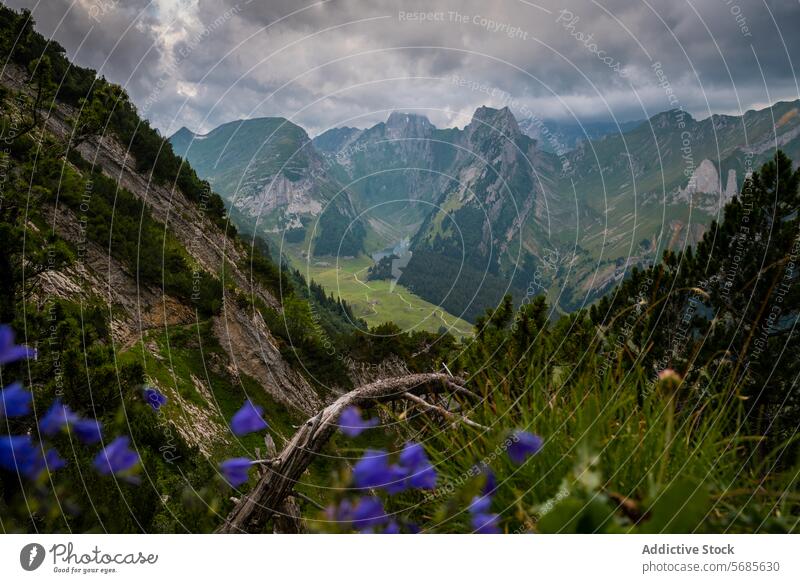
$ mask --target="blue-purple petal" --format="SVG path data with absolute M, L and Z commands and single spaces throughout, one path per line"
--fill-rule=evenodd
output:
M 126 436 L 122 436 L 117 438 L 98 453 L 93 462 L 94 466 L 98 472 L 104 475 L 121 473 L 130 470 L 139 463 L 139 454 L 129 448 L 130 438 Z
M 56 398 L 46 413 L 39 420 L 38 424 L 40 433 L 46 436 L 51 437 L 55 435 L 67 425 L 72 423 L 78 420 L 78 416 L 67 406 L 62 404 L 60 400 Z
M 226 459 L 218 465 L 226 481 L 233 487 L 237 487 L 247 482 L 249 478 L 249 471 L 253 464 L 252 460 L 244 457 Z
M 166 396 L 161 393 L 156 389 L 152 387 L 147 387 L 144 391 L 145 400 L 154 410 L 158 411 L 162 406 L 166 404 L 168 400 Z
M 9 364 L 21 360 L 36 358 L 36 350 L 23 346 L 14 344 L 14 340 L 15 336 L 13 330 L 8 325 L 0 325 L 0 365 Z
M 0 437 L 0 467 L 10 471 L 20 471 L 25 472 L 25 468 L 27 468 L 36 461 L 37 455 L 40 455 L 40 451 L 33 443 L 30 435 L 4 435 Z
M 360 499 L 353 509 L 352 516 L 352 520 L 354 527 L 361 530 L 373 527 L 384 523 L 388 521 L 388 517 L 385 512 L 381 500 L 374 496 L 367 496 Z
M 471 523 L 475 533 L 480 534 L 499 534 L 501 531 L 499 525 L 499 515 L 491 513 L 479 513 L 472 515 Z
M 86 444 L 92 444 L 101 441 L 102 437 L 102 423 L 94 419 L 80 419 L 72 422 L 72 429 L 80 441 Z
M 241 436 L 266 429 L 268 426 L 267 422 L 263 419 L 263 408 L 254 404 L 248 399 L 244 404 L 233 416 L 231 422 L 231 430 L 237 436 Z
M 510 460 L 517 465 L 521 465 L 529 457 L 539 452 L 543 446 L 543 442 L 542 438 L 529 432 L 517 430 L 512 435 L 512 442 L 508 447 L 508 455 Z
M 14 383 L 0 391 L 0 418 L 5 417 L 9 418 L 23 416 L 29 414 L 31 410 L 32 395 L 30 391 L 25 390 L 20 383 Z
M 375 417 L 368 420 L 363 420 L 360 408 L 352 406 L 345 408 L 341 414 L 339 420 L 339 428 L 342 433 L 349 437 L 355 437 L 359 435 L 367 429 L 376 426 L 380 422 Z

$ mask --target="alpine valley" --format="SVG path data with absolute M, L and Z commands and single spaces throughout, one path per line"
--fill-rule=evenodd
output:
M 430 329 L 443 325 L 459 331 L 508 293 L 517 301 L 542 292 L 560 310 L 569 312 L 592 303 L 625 277 L 632 267 L 652 265 L 664 250 L 696 245 L 711 222 L 720 218 L 723 207 L 741 188 L 746 176 L 781 148 L 793 159 L 800 157 L 800 102 L 792 101 L 738 116 L 715 115 L 700 121 L 678 108 L 639 122 L 585 124 L 525 119 L 520 123 L 509 109 L 478 108 L 464 128 L 437 128 L 421 113 L 392 112 L 386 121 L 368 128 L 336 127 L 311 139 L 301 127 L 283 118 L 257 118 L 227 123 L 202 136 L 183 128 L 169 138 L 173 146 L 224 198 L 239 229 L 274 241 L 284 260 L 304 268 L 307 275 L 352 304 L 357 315 L 372 323 L 389 320 Z

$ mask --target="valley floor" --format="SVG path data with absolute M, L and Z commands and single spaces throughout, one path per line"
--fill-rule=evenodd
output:
M 444 326 L 457 338 L 472 335 L 472 326 L 468 322 L 449 313 L 439 307 L 424 300 L 401 285 L 394 285 L 390 280 L 367 281 L 368 269 L 375 263 L 368 257 L 362 256 L 355 258 L 320 258 L 311 261 L 295 256 L 291 259 L 308 281 L 314 280 L 336 296 L 348 302 L 352 306 L 355 316 L 364 319 L 371 327 L 388 322 L 394 322 L 404 331 L 423 330 L 435 332 Z

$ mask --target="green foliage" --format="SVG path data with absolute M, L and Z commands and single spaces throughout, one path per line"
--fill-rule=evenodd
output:
M 170 437 L 171 457 L 162 455 L 165 438 L 164 428 L 155 412 L 143 401 L 140 390 L 144 377 L 142 365 L 134 361 L 118 362 L 111 344 L 105 306 L 54 300 L 44 311 L 27 308 L 25 329 L 29 338 L 38 340 L 39 358 L 27 363 L 28 382 L 34 389 L 36 416 L 41 416 L 57 396 L 81 416 L 98 419 L 102 423 L 107 442 L 119 435 L 129 435 L 140 454 L 145 471 L 140 477 L 143 483 L 136 485 L 101 476 L 92 470 L 92 461 L 100 447 L 82 445 L 72 436 L 62 434 L 47 440 L 67 462 L 67 466 L 52 475 L 46 484 L 22 482 L 12 473 L 0 472 L 0 507 L 5 531 L 84 532 L 157 532 L 159 523 L 168 533 L 183 529 L 206 530 L 212 527 L 213 514 L 209 510 L 166 504 L 164 498 L 180 501 L 188 483 L 176 477 L 182 474 L 193 483 L 208 484 L 213 474 L 198 452 L 173 432 Z M 14 419 L 8 430 L 17 434 L 37 431 L 33 416 Z M 202 493 L 218 507 L 221 487 L 202 487 Z M 4 374 L 13 372 L 4 367 Z
M 482 462 L 492 468 L 499 484 L 491 511 L 501 513 L 505 532 L 719 532 L 723 527 L 735 532 L 796 530 L 800 499 L 791 494 L 799 461 L 790 452 L 797 444 L 764 454 L 767 459 L 757 461 L 749 454 L 757 447 L 748 431 L 732 431 L 724 419 L 743 423 L 748 408 L 723 379 L 676 386 L 665 382 L 646 392 L 650 378 L 639 365 L 618 371 L 604 366 L 605 357 L 596 342 L 584 344 L 579 355 L 560 349 L 576 328 L 593 328 L 586 318 L 565 317 L 553 325 L 540 317 L 537 325 L 527 328 L 535 335 L 520 334 L 521 311 L 509 322 L 506 306 L 486 315 L 485 331 L 449 367 L 469 376 L 469 388 L 484 397 L 482 403 L 461 402 L 461 412 L 474 421 L 491 428 L 486 432 L 463 425 L 454 428 L 449 421 L 417 416 L 406 433 L 425 444 L 441 476 L 436 490 L 413 501 L 418 516 L 430 516 L 437 532 L 464 532 L 472 529 L 465 509 L 482 484 L 478 468 Z M 544 448 L 520 467 L 512 464 L 505 453 L 504 440 L 514 427 L 534 432 L 544 438 Z M 786 467 L 769 477 L 770 487 L 762 488 L 764 467 Z M 540 302 L 527 309 L 532 322 L 546 305 Z M 705 395 L 704 406 L 691 406 L 700 392 Z
M 464 263 L 459 259 L 441 255 L 434 251 L 416 249 L 398 282 L 414 293 L 434 304 L 439 305 L 449 312 L 471 322 L 481 315 L 486 308 L 497 305 L 506 293 L 514 293 L 506 279 Z
M 38 124 L 38 108 L 48 106 L 53 99 L 79 108 L 78 124 L 74 131 L 75 138 L 79 141 L 102 128 L 114 134 L 136 160 L 137 170 L 150 175 L 156 182 L 175 185 L 191 200 L 195 201 L 217 225 L 235 235 L 235 229 L 227 224 L 224 204 L 219 196 L 211 191 L 208 183 L 199 179 L 192 168 L 175 155 L 169 142 L 141 118 L 123 90 L 102 78 L 97 78 L 94 70 L 75 66 L 66 57 L 64 48 L 52 39 L 47 39 L 33 30 L 34 24 L 30 11 L 26 10 L 19 13 L 0 5 L 0 59 L 8 60 L 29 70 L 36 94 L 31 113 L 32 121 L 26 131 Z
M 670 367 L 695 381 L 711 367 L 749 400 L 750 416 L 770 438 L 780 441 L 793 434 L 800 405 L 800 394 L 794 382 L 800 370 L 800 347 L 792 322 L 796 319 L 800 302 L 796 264 L 800 248 L 800 222 L 798 215 L 800 173 L 781 151 L 746 182 L 740 195 L 725 206 L 723 223 L 713 222 L 695 251 L 690 248 L 684 253 L 665 252 L 663 262 L 645 270 L 634 269 L 629 279 L 590 309 L 593 322 L 602 326 L 607 336 L 606 351 L 622 363 L 638 362 L 654 372 Z
M 320 215 L 317 228 L 318 234 L 314 242 L 314 254 L 318 256 L 328 255 L 335 256 L 356 256 L 363 252 L 363 242 L 365 235 L 364 226 L 358 221 L 354 221 L 334 206 L 330 206 Z
M 400 258 L 394 254 L 390 254 L 383 257 L 374 265 L 369 268 L 367 279 L 373 281 L 391 279 L 395 276 L 392 273 L 392 262 Z

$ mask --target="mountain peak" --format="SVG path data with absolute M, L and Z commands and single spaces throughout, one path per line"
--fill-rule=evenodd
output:
M 387 135 L 393 138 L 403 138 L 426 137 L 435 129 L 427 117 L 418 114 L 393 111 L 390 115 L 385 124 Z
M 175 139 L 179 139 L 190 138 L 196 135 L 185 126 L 183 126 L 178 130 L 169 138 L 170 140 Z
M 477 124 L 480 126 L 488 126 L 494 131 L 513 136 L 520 133 L 518 122 L 509 108 L 504 106 L 502 109 L 497 109 L 486 106 L 480 106 L 475 112 L 470 125 Z

